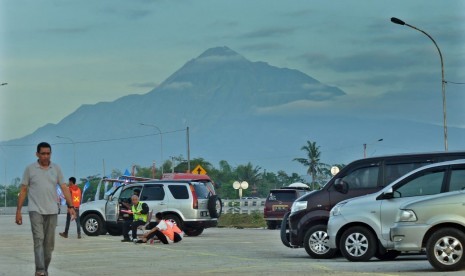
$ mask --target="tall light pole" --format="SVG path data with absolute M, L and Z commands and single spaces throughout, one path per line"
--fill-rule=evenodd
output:
M 151 124 L 140 123 L 140 125 L 145 126 L 153 127 L 157 129 L 160 135 L 160 147 L 161 161 L 160 159 L 161 165 L 161 170 L 162 176 L 164 172 L 163 167 L 163 144 L 162 133 L 159 127 L 155 125 Z
M 60 136 L 56 136 L 57 138 L 66 139 L 70 140 L 73 146 L 73 171 L 74 177 L 77 177 L 76 172 L 76 151 L 75 144 L 74 140 L 69 137 Z
M 426 32 L 411 25 L 406 23 L 398 18 L 392 17 L 390 21 L 396 24 L 403 25 L 404 25 L 416 30 L 419 31 L 424 34 L 433 42 L 437 49 L 439 54 L 441 66 L 442 88 L 442 93 L 443 111 L 443 115 L 444 137 L 444 143 L 445 151 L 448 151 L 447 125 L 446 106 L 446 96 L 445 87 L 446 83 L 444 75 L 444 66 L 442 54 L 435 40 L 427 33 Z
M 364 143 L 363 146 L 364 154 L 364 158 L 366 158 L 366 155 L 367 143 Z M 375 142 L 379 142 L 383 141 L 383 138 L 379 139 Z
M 4 157 L 4 190 L 5 194 L 4 201 L 4 205 L 6 209 L 7 205 L 7 158 L 6 153 L 2 146 L 0 146 L 1 151 L 2 150 Z

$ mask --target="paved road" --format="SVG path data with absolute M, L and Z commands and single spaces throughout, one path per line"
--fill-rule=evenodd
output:
M 120 242 L 121 237 L 107 236 L 90 237 L 84 236 L 80 241 L 76 238 L 75 225 L 71 225 L 69 239 L 62 238 L 57 234 L 64 229 L 65 215 L 59 215 L 55 250 L 49 272 L 51 276 L 92 275 L 216 275 L 332 275 L 344 276 L 363 275 L 389 276 L 400 275 L 464 275 L 464 271 L 447 273 L 436 272 L 430 265 L 424 256 L 403 256 L 394 261 L 373 261 L 365 263 L 351 263 L 340 257 L 329 260 L 318 260 L 310 259 L 303 249 L 288 249 L 281 244 L 278 230 L 254 229 L 235 229 L 217 228 L 207 229 L 200 237 L 186 237 L 179 244 L 161 245 L 138 245 Z M 34 275 L 32 240 L 28 215 L 24 214 L 24 225 L 18 227 L 14 222 L 14 216 L 8 215 L 0 216 L 0 275 Z

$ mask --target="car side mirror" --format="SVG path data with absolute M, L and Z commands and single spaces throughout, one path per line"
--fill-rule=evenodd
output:
M 335 178 L 334 184 L 335 190 L 341 193 L 346 194 L 348 192 L 349 188 L 348 183 L 342 180 L 344 179 L 341 178 L 337 178 L 336 180 Z
M 377 197 L 377 200 L 384 199 L 390 199 L 394 198 L 394 193 L 392 187 L 391 187 L 387 189 L 382 193 L 382 194 Z

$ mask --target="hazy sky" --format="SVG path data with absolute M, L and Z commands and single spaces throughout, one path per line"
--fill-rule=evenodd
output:
M 465 83 L 465 1 L 296 1 L 210 0 L 206 1 L 168 0 L 39 0 L 0 0 L 0 82 L 9 84 L 0 87 L 0 141 L 22 137 L 49 123 L 57 123 L 81 105 L 114 100 L 125 95 L 146 93 L 155 87 L 189 60 L 196 57 L 210 47 L 227 46 L 253 61 L 264 61 L 275 66 L 297 69 L 326 84 L 337 86 L 349 94 L 343 101 L 327 102 L 313 108 L 326 112 L 356 113 L 362 116 L 377 116 L 380 107 L 393 112 L 381 112 L 390 116 L 442 124 L 441 71 L 439 55 L 431 40 L 419 31 L 391 23 L 389 18 L 397 17 L 429 33 L 438 43 L 444 58 L 445 77 L 447 81 Z M 465 85 L 447 83 L 447 112 L 449 125 L 465 127 Z

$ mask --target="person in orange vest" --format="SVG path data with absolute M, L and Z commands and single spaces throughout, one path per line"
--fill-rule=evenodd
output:
M 76 220 L 75 218 L 77 229 L 78 239 L 81 239 L 81 231 L 79 215 L 79 209 L 81 202 L 81 192 L 80 188 L 76 185 L 76 178 L 74 177 L 70 177 L 69 180 L 68 187 L 71 194 L 72 202 L 72 207 L 74 208 L 76 215 Z M 59 233 L 60 236 L 64 238 L 68 238 L 68 232 L 70 224 L 71 218 L 69 211 L 68 211 L 66 220 L 66 224 L 64 232 Z
M 156 236 L 163 244 L 169 244 L 169 242 L 178 242 L 182 239 L 179 233 L 181 231 L 176 225 L 171 223 L 163 220 L 163 214 L 159 212 L 155 214 L 156 223 L 150 223 L 146 228 L 151 230 L 143 234 L 143 238 L 137 242 L 140 243 L 146 242 Z

